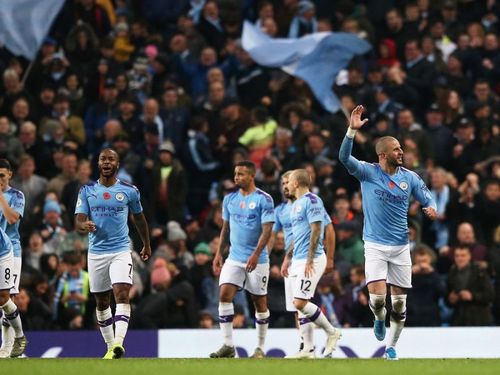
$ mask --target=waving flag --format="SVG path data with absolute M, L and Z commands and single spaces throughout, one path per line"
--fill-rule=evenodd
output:
M 307 82 L 316 97 L 322 104 L 325 109 L 331 112 L 336 112 L 340 107 L 340 101 L 332 90 L 335 79 L 340 70 L 345 68 L 354 55 L 364 54 L 371 49 L 370 43 L 350 33 L 335 33 L 325 32 L 312 34 L 296 39 L 271 38 L 249 22 L 245 22 L 243 30 L 242 46 L 258 64 L 269 67 L 279 67 L 286 72 Z
M 16 55 L 22 55 L 31 60 L 34 59 L 40 46 L 47 34 L 54 20 L 64 3 L 64 0 L 2 0 L 0 3 L 0 43 L 4 44 L 10 51 Z

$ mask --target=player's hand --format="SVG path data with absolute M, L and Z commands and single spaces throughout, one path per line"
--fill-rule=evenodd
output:
M 432 207 L 425 207 L 427 208 L 422 208 L 422 210 L 427 217 L 431 220 L 435 220 L 437 217 L 437 211 Z
M 285 256 L 285 257 L 282 263 L 281 268 L 281 274 L 282 276 L 287 278 L 289 276 L 289 272 L 288 271 L 290 263 L 290 259 L 287 257 L 289 256 Z
M 251 272 L 256 268 L 258 260 L 258 257 L 254 252 L 248 259 L 246 266 L 246 272 Z
M 361 120 L 361 115 L 362 115 L 364 111 L 364 107 L 361 105 L 357 105 L 359 106 L 355 107 L 351 114 L 351 116 L 349 126 L 352 129 L 356 130 L 361 128 L 368 120 L 368 119 Z
M 83 228 L 87 233 L 90 232 L 95 232 L 96 230 L 96 226 L 94 222 L 89 220 L 85 221 L 82 226 L 84 227 Z
M 223 260 L 222 256 L 218 253 L 217 253 L 214 258 L 212 264 L 213 271 L 215 274 L 219 274 L 223 265 Z
M 327 259 L 326 269 L 325 267 L 324 275 L 327 275 L 334 271 L 334 261 L 333 259 L 329 259 L 328 261 Z
M 314 270 L 313 263 L 312 261 L 308 261 L 306 264 L 305 268 L 304 275 L 306 278 L 311 278 L 314 274 L 315 273 Z
M 152 251 L 150 246 L 144 246 L 141 252 L 140 253 L 141 259 L 144 261 L 148 260 L 150 258 Z

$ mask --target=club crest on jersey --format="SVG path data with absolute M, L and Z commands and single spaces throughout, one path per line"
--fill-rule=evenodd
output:
M 108 192 L 104 192 L 103 195 L 104 200 L 109 200 L 111 198 L 111 194 Z
M 390 189 L 391 189 L 395 188 L 396 184 L 392 181 L 389 181 L 388 185 Z
M 123 193 L 120 192 L 115 195 L 116 200 L 120 201 L 120 202 L 124 200 L 125 196 Z
M 82 204 L 82 200 L 79 198 L 78 198 L 76 203 L 76 207 L 80 207 Z
M 295 210 L 297 213 L 301 212 L 302 208 L 301 206 L 297 206 L 295 209 Z
M 239 205 L 241 209 L 245 209 L 246 205 L 244 201 L 241 201 Z
M 249 207 L 249 209 L 255 209 L 256 205 L 256 202 L 250 202 Z
M 402 181 L 401 183 L 400 181 L 399 187 L 403 190 L 407 190 L 408 188 L 408 183 L 404 181 Z

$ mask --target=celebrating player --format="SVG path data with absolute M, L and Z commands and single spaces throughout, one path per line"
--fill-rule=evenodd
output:
M 10 269 L 10 277 L 12 284 L 10 291 L 11 296 L 19 294 L 19 288 L 22 260 L 22 253 L 20 241 L 19 228 L 20 220 L 24 213 L 25 201 L 24 194 L 20 191 L 9 186 L 10 181 L 12 177 L 12 169 L 8 160 L 4 159 L 0 159 L 0 186 L 2 193 L 0 193 L 0 207 L 1 211 L 0 220 L 0 226 L 9 238 L 12 244 L 13 250 L 13 254 L 12 265 Z M 17 357 L 23 354 L 26 346 L 27 342 L 23 334 L 20 321 L 19 320 L 18 329 L 11 323 L 12 319 L 6 314 L 2 320 L 2 345 L 0 349 L 0 358 Z M 4 273 L 5 280 L 7 278 L 7 266 Z M 16 315 L 18 313 L 16 308 Z
M 264 358 L 263 350 L 270 316 L 267 306 L 267 288 L 269 276 L 269 261 L 268 254 L 265 248 L 269 240 L 274 220 L 274 205 L 271 196 L 256 187 L 254 179 L 256 171 L 253 163 L 249 161 L 243 161 L 236 164 L 234 175 L 234 180 L 239 190 L 227 195 L 223 201 L 223 224 L 220 236 L 220 244 L 213 261 L 213 269 L 216 274 L 220 272 L 219 284 L 220 288 L 219 321 L 224 340 L 223 346 L 217 351 L 210 354 L 210 358 L 235 357 L 235 351 L 232 338 L 234 308 L 232 302 L 238 290 L 243 288 L 249 292 L 254 303 L 258 344 L 252 358 Z M 223 260 L 223 254 L 229 246 L 229 254 L 225 263 Z
M 106 359 L 119 359 L 125 352 L 123 343 L 128 327 L 130 316 L 129 292 L 132 284 L 133 274 L 133 267 L 127 222 L 129 215 L 129 210 L 133 215 L 135 224 L 143 243 L 143 248 L 140 254 L 143 260 L 147 260 L 151 256 L 151 251 L 148 226 L 142 210 L 139 190 L 134 186 L 121 181 L 116 177 L 119 166 L 119 156 L 113 149 L 105 149 L 99 154 L 98 165 L 100 175 L 99 180 L 95 183 L 86 184 L 81 188 L 75 210 L 76 218 L 76 229 L 83 233 L 89 233 L 88 267 L 90 290 L 95 296 L 97 305 L 96 313 L 99 326 L 108 350 L 104 357 Z M 111 290 L 116 302 L 116 312 L 113 318 L 110 306 Z M 113 321 L 115 326 L 113 331 Z
M 288 186 L 289 176 L 294 171 L 287 171 L 282 175 L 281 180 L 283 195 L 287 200 L 278 206 L 275 210 L 275 222 L 273 228 L 273 233 L 268 248 L 272 250 L 272 243 L 274 243 L 274 238 L 277 232 L 283 230 L 285 242 L 285 249 L 287 249 L 287 253 L 283 261 L 281 272 L 284 278 L 286 307 L 287 311 L 295 312 L 298 325 L 302 340 L 299 351 L 292 355 L 286 357 L 289 358 L 315 358 L 313 343 L 313 337 L 314 327 L 312 322 L 307 319 L 298 320 L 297 310 L 293 303 L 293 287 L 292 278 L 289 277 L 290 260 L 293 253 L 293 240 L 292 225 L 290 215 L 292 205 L 295 200 L 294 196 L 289 193 Z M 327 265 L 325 271 L 326 274 L 333 270 L 333 259 L 335 248 L 335 233 L 329 215 L 324 211 L 324 224 L 325 228 L 324 239 L 324 246 L 327 250 Z M 308 343 L 308 348 L 304 351 L 304 337 Z
M 293 305 L 298 310 L 299 324 L 304 342 L 303 357 L 314 357 L 314 348 L 312 340 L 312 330 L 308 330 L 307 326 L 310 322 L 314 323 L 324 330 L 327 335 L 327 339 L 323 355 L 325 357 L 331 357 L 341 336 L 340 330 L 333 327 L 325 316 L 315 304 L 309 301 L 313 296 L 318 282 L 327 266 L 327 258 L 324 252 L 323 239 L 325 223 L 324 219 L 325 211 L 322 200 L 316 195 L 309 191 L 310 177 L 307 171 L 303 169 L 293 170 L 289 177 L 288 186 L 289 194 L 296 198 L 291 208 L 290 217 L 292 225 L 293 250 L 291 251 L 292 263 L 289 273 L 289 277 L 293 286 Z M 333 259 L 330 265 L 333 269 Z
M 406 317 L 406 290 L 411 287 L 411 265 L 407 219 L 410 196 L 413 195 L 422 204 L 425 215 L 434 221 L 436 217 L 436 205 L 426 185 L 417 174 L 403 167 L 403 151 L 397 139 L 387 136 L 379 139 L 375 147 L 380 163 L 370 163 L 359 161 L 351 155 L 353 140 L 357 132 L 368 120 L 360 120 L 364 110 L 363 106 L 357 106 L 352 112 L 349 127 L 340 149 L 339 158 L 350 174 L 357 178 L 361 183 L 364 220 L 363 239 L 365 243 L 365 270 L 370 298 L 369 305 L 375 317 L 374 330 L 376 338 L 380 341 L 384 340 L 386 334 L 385 321 L 386 313 L 385 304 L 388 284 L 390 287 L 392 309 L 390 323 L 389 341 L 386 346 L 385 357 L 389 360 L 398 360 L 395 347 L 403 328 Z

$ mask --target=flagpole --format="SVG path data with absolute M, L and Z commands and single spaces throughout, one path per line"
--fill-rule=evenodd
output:
M 31 59 L 30 63 L 27 68 L 24 74 L 23 78 L 21 82 L 24 88 L 24 85 L 31 71 L 33 66 L 36 59 L 36 58 L 32 60 Z

